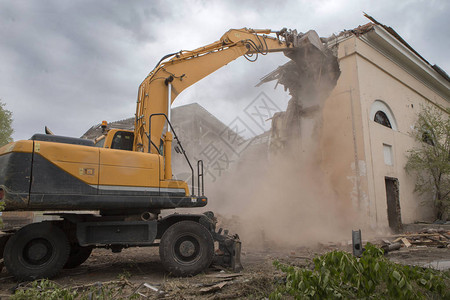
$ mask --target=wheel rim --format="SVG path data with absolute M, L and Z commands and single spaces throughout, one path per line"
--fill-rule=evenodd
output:
M 31 265 L 41 265 L 46 263 L 52 256 L 53 252 L 53 248 L 51 244 L 48 240 L 41 238 L 37 238 L 39 239 L 34 239 L 28 242 L 25 246 L 23 250 L 23 257 L 26 262 Z
M 174 246 L 174 256 L 176 260 L 180 263 L 184 265 L 188 265 L 193 264 L 199 260 L 201 251 L 200 247 L 200 243 L 198 241 L 196 237 L 189 235 L 185 235 L 178 238 Z

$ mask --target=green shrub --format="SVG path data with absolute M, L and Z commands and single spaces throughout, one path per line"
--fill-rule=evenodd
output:
M 121 299 L 135 299 L 140 296 L 132 292 L 129 296 L 124 290 L 122 282 L 95 283 L 86 286 L 72 287 L 62 287 L 56 283 L 45 279 L 32 282 L 23 287 L 19 288 L 9 299 L 13 300 L 73 300 L 77 299 L 84 300 L 98 300 Z
M 314 259 L 314 269 L 310 270 L 281 264 L 275 260 L 274 265 L 286 274 L 286 283 L 281 285 L 270 295 L 270 299 L 283 299 L 287 294 L 298 299 L 427 299 L 431 298 L 438 299 L 450 299 L 450 293 L 446 285 L 450 283 L 450 274 L 430 269 L 410 266 L 405 266 L 393 263 L 384 257 L 382 250 L 368 243 L 361 258 L 357 258 L 346 252 L 340 251 L 334 251 L 321 256 Z

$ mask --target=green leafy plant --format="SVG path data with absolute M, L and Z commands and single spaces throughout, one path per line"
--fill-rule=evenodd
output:
M 407 158 L 407 163 L 405 168 L 408 173 L 415 176 L 416 180 L 415 191 L 421 194 L 433 194 L 436 211 L 436 217 L 442 220 L 445 213 L 450 208 L 450 107 L 444 110 L 431 107 L 424 107 L 418 116 L 412 135 L 418 143 L 418 146 L 408 151 Z
M 270 299 L 282 299 L 289 295 L 297 299 L 427 299 L 432 296 L 438 299 L 449 299 L 450 293 L 446 286 L 450 283 L 450 274 L 440 272 L 435 270 L 409 266 L 405 266 L 393 263 L 384 257 L 382 250 L 368 243 L 361 258 L 357 258 L 348 253 L 341 251 L 334 251 L 321 256 L 314 259 L 314 269 L 312 270 L 285 265 L 275 261 L 274 265 L 286 274 L 285 284 L 278 286 L 275 291 L 271 293 Z
M 0 147 L 12 141 L 12 137 L 13 130 L 11 126 L 12 122 L 12 113 L 3 107 L 6 105 L 0 101 Z M 0 200 L 0 212 L 3 211 L 4 207 L 4 202 Z M 1 215 L 0 216 L 0 228 L 4 227 L 3 226 Z
M 5 104 L 0 101 L 0 146 L 2 146 L 12 141 L 12 137 L 13 130 L 11 126 L 12 122 L 12 113 L 8 110 L 4 108 Z
M 61 299 L 68 300 L 97 300 L 120 299 L 136 299 L 139 295 L 135 293 L 131 293 L 131 295 L 127 295 L 124 291 L 122 282 L 95 283 L 86 286 L 72 287 L 62 287 L 55 282 L 44 279 L 34 281 L 21 288 L 17 289 L 15 293 L 9 298 L 12 300 L 57 300 Z
M 120 280 L 126 280 L 130 278 L 131 278 L 131 273 L 129 271 L 125 270 L 123 270 L 123 272 L 117 276 L 117 279 Z
M 56 300 L 61 299 L 70 300 L 75 299 L 78 295 L 76 291 L 72 291 L 68 289 L 61 288 L 60 286 L 53 282 L 46 280 L 39 280 L 33 282 L 30 288 L 24 289 L 18 289 L 13 296 L 9 299 L 18 300 L 32 299 L 41 300 Z

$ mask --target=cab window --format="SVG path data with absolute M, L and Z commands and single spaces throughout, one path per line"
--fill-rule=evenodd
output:
M 106 140 L 103 136 L 103 138 L 96 142 L 94 146 L 96 147 L 103 148 L 105 143 L 105 139 Z
M 111 145 L 111 149 L 116 149 L 132 151 L 133 149 L 133 145 L 134 133 L 132 132 L 126 132 L 118 131 L 114 136 Z

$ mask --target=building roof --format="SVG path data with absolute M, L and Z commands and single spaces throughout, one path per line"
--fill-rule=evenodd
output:
M 425 62 L 438 72 L 438 73 L 448 81 L 450 82 L 450 78 L 446 72 L 437 65 L 436 64 L 432 65 L 422 56 L 407 43 L 393 28 L 385 25 L 379 22 L 371 16 L 365 13 L 364 15 L 375 24 L 380 26 L 382 27 L 399 41 L 406 47 L 419 57 Z

